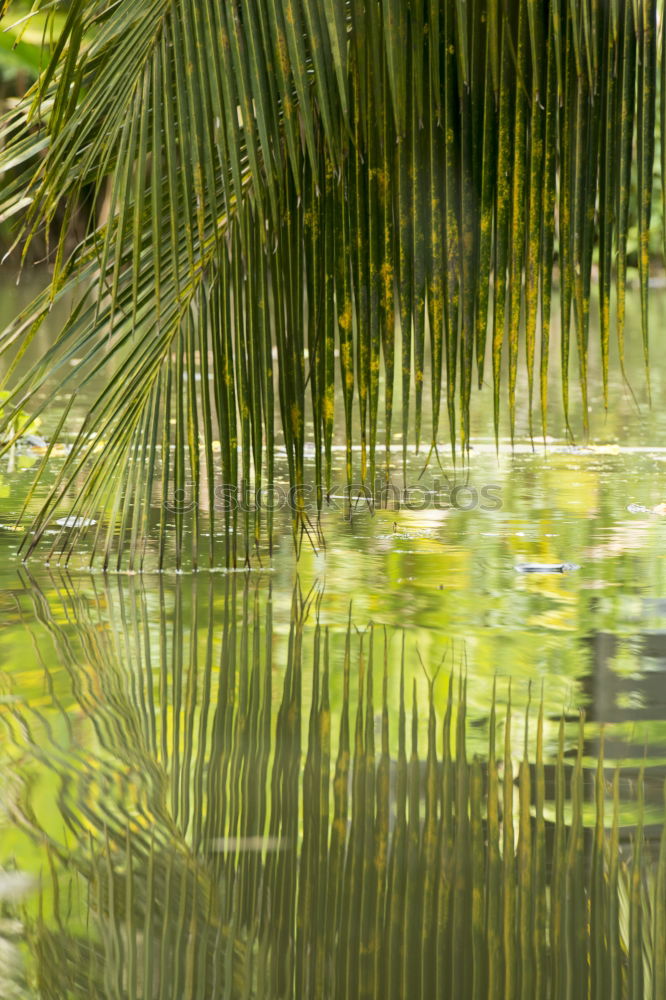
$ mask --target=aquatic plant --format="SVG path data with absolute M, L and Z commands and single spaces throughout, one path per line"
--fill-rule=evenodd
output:
M 1 355 L 19 358 L 56 302 L 75 300 L 57 340 L 27 373 L 14 379 L 6 426 L 26 407 L 38 413 L 65 395 L 58 434 L 81 395 L 95 392 L 74 443 L 33 524 L 29 553 L 61 503 L 90 522 L 105 514 L 91 545 L 107 565 L 128 550 L 130 566 L 140 565 L 147 531 L 176 531 L 179 564 L 186 544 L 183 512 L 151 514 L 153 500 L 173 496 L 192 510 L 192 561 L 215 560 L 213 523 L 207 552 L 201 552 L 201 510 L 215 522 L 213 494 L 238 489 L 240 480 L 272 488 L 277 434 L 284 439 L 294 500 L 293 529 L 297 539 L 309 526 L 303 500 L 305 436 L 314 444 L 318 504 L 330 487 L 334 419 L 342 409 L 348 482 L 352 482 L 352 444 L 361 443 L 360 480 L 374 482 L 381 423 L 390 468 L 395 380 L 401 391 L 403 462 L 410 438 L 422 439 L 424 382 L 431 378 L 426 444 L 469 446 L 472 384 L 492 378 L 496 430 L 503 404 L 514 427 L 519 366 L 526 366 L 530 412 L 545 431 L 551 354 L 550 333 L 554 273 L 560 281 L 562 403 L 568 420 L 570 367 L 575 361 L 586 430 L 589 317 L 593 262 L 598 266 L 602 365 L 607 406 L 612 272 L 616 268 L 616 338 L 623 367 L 629 213 L 636 213 L 643 340 L 648 367 L 648 254 L 658 86 L 666 61 L 658 59 L 657 0 L 567 3 L 562 0 L 431 0 L 288 0 L 205 0 L 77 0 L 71 4 L 57 43 L 27 100 L 3 119 L 0 173 L 12 172 L 0 202 L 3 217 L 25 207 L 17 238 L 25 250 L 64 206 L 65 224 L 53 236 L 51 285 L 0 336 Z M 64 233 L 83 189 L 108 197 L 76 250 L 67 257 Z M 227 505 L 217 519 L 225 527 L 224 561 L 235 562 L 237 514 Z M 630 192 L 632 162 L 637 166 L 636 204 Z M 661 85 L 660 117 L 666 116 L 666 86 Z

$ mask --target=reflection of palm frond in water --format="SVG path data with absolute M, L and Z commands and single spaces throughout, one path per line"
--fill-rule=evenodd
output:
M 397 754 L 392 753 L 389 701 L 391 649 L 372 629 L 358 637 L 347 631 L 342 678 L 332 675 L 329 629 L 306 626 L 307 605 L 295 591 L 280 692 L 274 691 L 279 643 L 272 625 L 271 599 L 247 580 L 228 579 L 223 609 L 207 594 L 177 586 L 172 605 L 162 593 L 158 628 L 150 625 L 142 591 L 103 593 L 93 613 L 80 609 L 76 635 L 46 600 L 39 612 L 69 673 L 73 703 L 96 727 L 91 751 L 45 743 L 32 734 L 28 709 L 8 720 L 14 734 L 59 780 L 58 808 L 75 842 L 62 841 L 18 798 L 16 814 L 49 847 L 59 904 L 31 925 L 30 937 L 45 997 L 436 997 L 660 997 L 665 996 L 666 838 L 657 857 L 644 833 L 643 776 L 639 774 L 634 832 L 625 844 L 619 772 L 611 780 L 601 758 L 595 776 L 585 777 L 582 722 L 574 759 L 564 753 L 564 723 L 554 764 L 544 761 L 544 713 L 541 709 L 520 763 L 512 764 L 511 707 L 502 721 L 493 699 L 488 760 L 466 753 L 466 682 L 450 683 L 447 707 L 440 722 L 431 686 L 423 758 L 413 689 L 410 734 L 404 645 L 400 665 Z M 331 689 L 341 680 L 339 728 L 332 732 Z M 85 933 L 73 925 L 86 910 L 95 914 L 95 929 Z M 497 757 L 498 731 L 504 720 L 504 751 Z M 311 691 L 309 715 L 303 715 L 303 689 Z M 79 646 L 86 651 L 88 668 L 80 667 Z M 192 623 L 189 634 L 182 628 L 186 608 Z M 116 647 L 116 635 L 127 635 L 127 647 Z M 375 697 L 381 688 L 381 712 L 375 715 Z

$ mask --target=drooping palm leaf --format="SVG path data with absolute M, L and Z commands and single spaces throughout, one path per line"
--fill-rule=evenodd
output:
M 611 263 L 617 253 L 617 331 L 623 359 L 628 228 L 634 209 L 638 220 L 642 323 L 646 362 L 648 255 L 657 77 L 660 72 L 655 0 L 578 5 L 549 0 L 408 3 L 404 0 L 229 0 L 74 0 L 44 70 L 25 102 L 4 116 L 0 174 L 7 178 L 0 213 L 22 219 L 18 237 L 25 249 L 36 232 L 64 218 L 53 238 L 52 284 L 0 337 L 0 352 L 11 360 L 23 353 L 54 302 L 74 296 L 74 307 L 56 342 L 28 374 L 15 381 L 3 428 L 11 428 L 20 409 L 49 406 L 54 393 L 90 400 L 87 419 L 45 500 L 25 552 L 39 541 L 58 506 L 87 521 L 102 521 L 91 547 L 105 563 L 142 565 L 149 531 L 164 535 L 174 530 L 177 563 L 220 560 L 213 541 L 201 548 L 201 517 L 187 517 L 183 507 L 214 517 L 210 493 L 239 491 L 242 481 L 271 489 L 274 472 L 273 382 L 274 378 L 293 494 L 294 537 L 308 525 L 303 495 L 306 426 L 312 414 L 318 504 L 330 487 L 332 436 L 338 395 L 344 412 L 348 483 L 353 482 L 352 443 L 361 444 L 361 480 L 374 478 L 381 386 L 384 382 L 387 447 L 390 443 L 395 357 L 401 358 L 403 456 L 412 433 L 421 437 L 427 343 L 430 347 L 432 447 L 439 443 L 441 399 L 446 396 L 449 442 L 469 445 L 473 369 L 484 379 L 488 326 L 497 431 L 508 364 L 508 417 L 513 432 L 523 340 L 530 402 L 538 347 L 542 424 L 545 430 L 553 260 L 557 254 L 561 290 L 563 406 L 568 419 L 571 344 L 576 346 L 579 384 L 585 403 L 591 278 L 597 239 L 599 244 L 603 384 L 607 384 Z M 261 537 L 260 524 L 239 523 L 227 505 L 224 559 L 248 558 Z M 83 195 L 96 207 L 81 246 L 67 257 L 67 225 Z M 163 502 L 177 498 L 175 517 L 150 513 L 160 493 Z M 635 145 L 639 194 L 632 208 L 630 184 Z M 75 539 L 68 530 L 53 546 L 68 553 Z M 246 534 L 242 552 L 236 545 L 236 528 Z

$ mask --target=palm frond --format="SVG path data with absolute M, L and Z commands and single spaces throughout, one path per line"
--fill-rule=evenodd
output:
M 538 360 L 541 429 L 546 430 L 553 278 L 560 277 L 562 404 L 569 421 L 570 370 L 575 352 L 586 431 L 591 279 L 598 246 L 602 373 L 608 402 L 611 266 L 616 256 L 617 339 L 623 367 L 628 230 L 637 218 L 643 342 L 647 368 L 649 236 L 658 74 L 663 74 L 655 0 L 619 0 L 611 4 L 434 0 L 426 5 L 394 0 L 333 4 L 328 0 L 205 0 L 74 1 L 46 66 L 25 102 L 4 115 L 0 173 L 7 178 L 0 213 L 19 216 L 24 254 L 37 232 L 65 219 L 54 241 L 52 286 L 0 336 L 0 352 L 21 356 L 54 302 L 73 295 L 76 304 L 56 343 L 14 387 L 4 429 L 39 395 L 41 407 L 64 389 L 72 399 L 89 401 L 93 375 L 104 373 L 109 382 L 89 403 L 87 419 L 32 529 L 31 552 L 59 506 L 87 521 L 103 520 L 91 551 L 140 566 L 150 527 L 160 533 L 163 558 L 168 517 L 150 512 L 159 495 L 185 495 L 198 512 L 205 491 L 239 489 L 239 478 L 271 488 L 274 466 L 273 383 L 295 496 L 293 527 L 296 540 L 308 523 L 302 502 L 306 421 L 312 413 L 318 503 L 330 485 L 335 408 L 344 410 L 348 482 L 353 481 L 352 444 L 361 444 L 360 480 L 374 479 L 382 387 L 387 458 L 390 454 L 396 358 L 400 358 L 403 465 L 411 436 L 420 442 L 429 365 L 431 452 L 445 439 L 469 447 L 473 376 L 492 370 L 496 434 L 506 399 L 509 427 L 514 434 L 519 370 L 525 364 L 531 425 Z M 67 258 L 66 225 L 84 193 L 93 206 L 89 232 Z M 242 553 L 237 550 L 235 514 L 226 518 L 224 559 L 249 558 L 263 531 L 246 523 Z M 193 518 L 193 551 L 183 513 L 176 515 L 176 559 L 200 563 L 198 520 Z M 63 375 L 68 359 L 77 356 L 88 366 Z M 631 194 L 632 164 L 637 168 L 638 195 Z M 60 550 L 68 553 L 75 538 L 68 531 Z M 207 389 L 194 392 L 192 379 L 205 378 Z M 448 431 L 439 425 L 445 397 Z M 205 559 L 218 560 L 212 541 Z

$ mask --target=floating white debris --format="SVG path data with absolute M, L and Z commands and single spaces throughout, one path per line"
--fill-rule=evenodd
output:
M 4 871 L 0 870 L 0 901 L 17 902 L 36 889 L 37 881 L 34 876 L 29 873 L 21 871 Z
M 39 448 L 46 449 L 48 446 L 48 442 L 40 436 L 35 434 L 24 434 L 19 438 L 17 443 L 19 446 L 23 446 L 27 448 Z
M 97 523 L 95 520 L 83 517 L 74 516 L 70 515 L 70 516 L 60 518 L 55 521 L 56 524 L 62 527 L 69 528 L 80 528 L 93 526 Z
M 7 939 L 10 938 L 20 938 L 24 931 L 24 927 L 20 920 L 8 918 L 0 919 L 0 937 Z
M 578 564 L 565 562 L 563 563 L 546 564 L 536 563 L 524 563 L 518 564 L 515 568 L 517 572 L 524 573 L 539 573 L 543 574 L 558 573 L 562 574 L 575 571 L 581 568 Z
M 21 1000 L 25 995 L 19 983 L 23 978 L 24 972 L 21 952 L 16 944 L 0 935 L 0 995 L 7 1000 Z
M 651 508 L 645 506 L 640 504 L 632 503 L 627 506 L 627 511 L 631 513 L 635 513 L 654 514 L 663 516 L 666 515 L 666 503 L 661 503 Z

